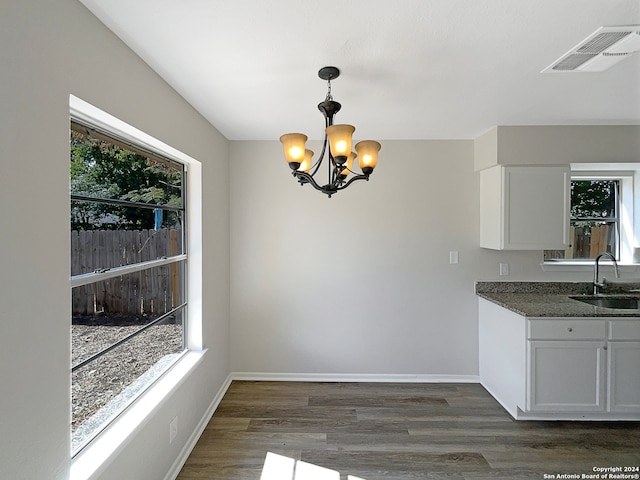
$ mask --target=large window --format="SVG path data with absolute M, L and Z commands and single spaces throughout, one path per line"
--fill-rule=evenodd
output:
M 185 165 L 80 120 L 72 120 L 70 136 L 70 200 L 72 335 L 72 448 L 76 453 L 173 364 L 186 349 L 186 292 L 187 266 Z
M 566 250 L 545 250 L 544 255 L 544 260 L 580 260 L 593 259 L 601 252 L 611 253 L 617 260 L 621 260 L 623 244 L 628 243 L 627 237 L 633 238 L 633 231 L 630 212 L 633 208 L 632 181 L 632 176 L 617 176 L 609 174 L 597 175 L 587 173 L 580 175 L 572 175 L 571 188 L 570 247 Z M 627 196 L 626 205 L 627 217 L 625 222 L 623 216 L 625 209 L 625 203 L 622 199 Z

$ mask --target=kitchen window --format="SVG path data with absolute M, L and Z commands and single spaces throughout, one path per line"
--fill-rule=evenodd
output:
M 570 237 L 570 247 L 565 250 L 544 250 L 544 262 L 561 262 L 572 263 L 590 261 L 602 252 L 609 252 L 619 261 L 632 263 L 634 238 L 633 217 L 633 187 L 634 179 L 633 172 L 581 172 L 573 171 L 571 182 Z

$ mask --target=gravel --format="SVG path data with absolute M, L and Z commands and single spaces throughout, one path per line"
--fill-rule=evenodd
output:
M 74 451 L 90 438 L 154 381 L 157 377 L 171 365 L 183 350 L 182 329 L 181 324 L 159 324 L 151 327 L 114 349 L 72 373 L 72 442 Z M 118 340 L 140 329 L 141 325 L 136 322 L 110 322 L 126 324 L 107 325 L 73 324 L 71 328 L 72 348 L 72 365 L 76 364 Z

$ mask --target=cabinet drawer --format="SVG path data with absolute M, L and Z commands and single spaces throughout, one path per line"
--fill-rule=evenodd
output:
M 551 319 L 536 319 L 528 321 L 528 338 L 534 340 L 605 340 L 606 336 L 606 322 L 603 320 L 593 320 Z
M 628 320 L 614 320 L 610 321 L 609 340 L 634 340 L 636 341 L 640 340 L 640 319 L 632 319 Z

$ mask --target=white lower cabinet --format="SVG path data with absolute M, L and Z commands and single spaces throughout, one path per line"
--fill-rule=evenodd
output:
M 584 411 L 601 412 L 605 410 L 606 321 L 594 319 L 528 319 L 527 357 L 527 411 L 543 411 L 566 412 Z
M 607 361 L 608 365 L 607 376 L 607 394 L 609 401 L 609 408 L 610 412 L 627 413 L 640 413 L 640 320 L 612 320 L 610 324 Z
M 528 356 L 527 411 L 542 411 L 561 412 L 590 411 L 601 412 L 605 410 L 605 350 L 602 341 L 528 341 Z
M 481 384 L 517 419 L 564 420 L 640 420 L 640 318 L 526 318 L 481 298 L 479 307 L 480 367 Z

